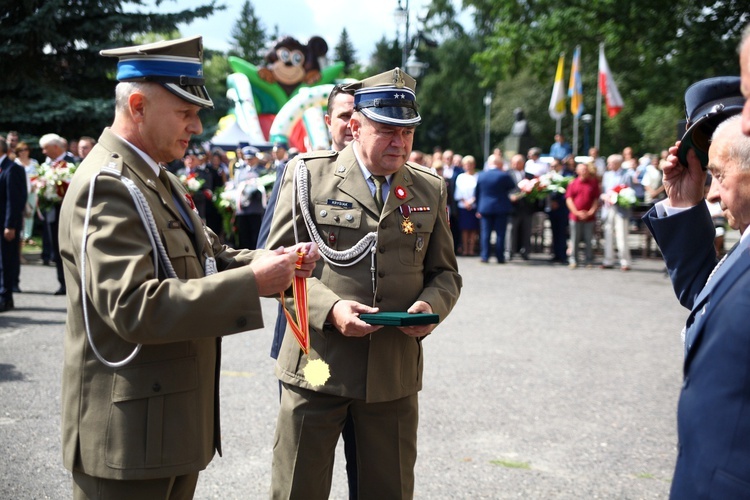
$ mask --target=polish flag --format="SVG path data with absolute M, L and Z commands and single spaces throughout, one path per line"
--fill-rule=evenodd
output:
M 605 97 L 608 116 L 611 118 L 615 116 L 622 110 L 624 103 L 615 83 L 604 54 L 604 46 L 600 44 L 599 61 L 599 87 L 601 92 Z

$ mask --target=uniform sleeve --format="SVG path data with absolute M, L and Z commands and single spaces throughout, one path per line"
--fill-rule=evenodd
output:
M 424 261 L 424 287 L 418 299 L 430 304 L 434 313 L 438 314 L 441 321 L 445 319 L 454 307 L 458 299 L 462 285 L 462 278 L 459 274 L 447 212 L 447 195 L 444 182 L 440 182 L 439 198 L 436 221 Z
M 88 297 L 89 317 L 93 319 L 92 331 L 97 323 L 102 323 L 129 342 L 148 344 L 165 343 L 196 338 L 220 336 L 262 327 L 263 323 L 255 276 L 247 265 L 205 277 L 197 254 L 186 231 L 178 229 L 165 237 L 169 257 L 178 272 L 179 278 L 159 279 L 155 273 L 150 242 L 132 198 L 122 182 L 109 176 L 101 176 L 96 184 L 85 255 L 85 262 L 81 262 L 81 247 L 88 189 L 78 191 L 74 206 L 67 215 L 65 246 L 61 245 L 64 260 L 68 261 L 67 277 L 72 275 L 80 280 L 76 270 L 85 267 L 86 282 L 82 290 Z M 173 244 L 181 240 L 186 244 Z M 150 207 L 155 211 L 164 208 Z M 69 262 L 74 264 L 72 271 Z
M 717 262 L 714 244 L 715 230 L 706 203 L 700 203 L 694 207 L 667 217 L 658 217 L 656 209 L 652 207 L 642 218 L 654 237 L 662 253 L 676 294 L 681 304 L 688 309 L 692 309 L 693 302 L 703 289 L 707 279 Z

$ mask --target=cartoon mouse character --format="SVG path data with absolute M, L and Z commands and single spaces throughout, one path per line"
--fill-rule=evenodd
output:
M 318 36 L 311 37 L 306 45 L 291 37 L 287 36 L 279 39 L 272 49 L 266 54 L 265 59 L 267 66 L 259 69 L 258 76 L 269 83 L 278 83 L 285 91 L 289 95 L 303 82 L 309 85 L 313 84 L 321 79 L 321 69 L 318 58 L 327 54 L 328 46 L 324 39 Z

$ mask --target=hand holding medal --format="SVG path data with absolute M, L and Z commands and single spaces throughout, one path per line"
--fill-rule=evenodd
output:
M 309 327 L 309 314 L 307 296 L 307 285 L 306 281 L 319 257 L 317 253 L 317 247 L 312 244 L 308 244 L 303 247 L 298 247 L 296 252 L 298 256 L 294 280 L 292 284 L 294 301 L 297 318 L 293 318 L 284 303 L 284 291 L 281 292 L 281 301 L 287 321 L 300 347 L 305 355 L 309 355 L 310 342 Z M 312 359 L 308 358 L 308 362 L 304 370 L 305 378 L 313 387 L 322 386 L 330 376 L 329 366 L 321 359 Z

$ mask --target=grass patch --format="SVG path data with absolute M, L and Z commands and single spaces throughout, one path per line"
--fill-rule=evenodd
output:
M 40 253 L 42 248 L 42 238 L 39 236 L 32 236 L 31 240 L 33 241 L 33 244 L 24 243 L 22 246 L 22 254 L 29 254 Z
M 650 473 L 640 473 L 636 475 L 637 478 L 642 479 L 656 479 L 654 475 Z
M 513 461 L 511 460 L 497 459 L 499 460 L 491 460 L 490 463 L 494 465 L 502 466 L 507 468 L 520 469 L 531 469 L 530 463 L 526 462 Z

